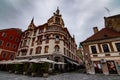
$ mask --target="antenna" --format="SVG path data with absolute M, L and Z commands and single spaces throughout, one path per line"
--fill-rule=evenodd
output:
M 110 17 L 110 10 L 106 7 L 104 7 L 107 12 L 108 12 L 108 13 Z

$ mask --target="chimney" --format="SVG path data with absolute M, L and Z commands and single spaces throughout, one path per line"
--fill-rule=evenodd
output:
M 94 34 L 98 32 L 98 28 L 97 27 L 93 27 Z

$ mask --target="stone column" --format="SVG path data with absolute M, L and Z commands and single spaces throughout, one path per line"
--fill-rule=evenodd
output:
M 65 68 L 65 64 L 62 64 L 62 70 L 66 69 Z M 62 57 L 61 62 L 64 62 L 64 57 Z
M 118 67 L 119 67 L 119 63 L 118 65 L 119 61 L 114 61 L 115 65 L 115 66 L 117 70 L 118 75 L 120 75 L 120 71 Z
M 107 63 L 102 63 L 102 68 L 103 74 L 108 75 L 109 75 L 109 73 Z
M 87 61 L 86 62 L 86 72 L 89 74 L 95 74 L 94 65 L 93 65 L 91 61 L 91 63 Z

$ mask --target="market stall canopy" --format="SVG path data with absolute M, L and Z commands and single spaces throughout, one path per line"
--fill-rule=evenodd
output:
M 11 60 L 5 61 L 7 60 L 2 60 L 4 61 L 0 61 L 0 64 L 12 64 L 13 61 Z
M 63 62 L 62 62 L 58 62 L 55 64 L 67 64 Z
M 66 59 L 69 63 L 77 65 L 77 66 L 81 64 L 79 64 L 71 60 L 67 59 Z
M 41 59 L 32 59 L 30 60 L 29 61 L 29 62 L 38 63 L 43 63 L 39 60 Z
M 42 62 L 46 62 L 56 64 L 56 62 L 52 60 L 50 60 L 46 58 L 41 58 L 40 61 Z
M 23 64 L 18 60 L 6 60 L 8 61 L 2 60 L 4 61 L 0 61 L 0 64 Z

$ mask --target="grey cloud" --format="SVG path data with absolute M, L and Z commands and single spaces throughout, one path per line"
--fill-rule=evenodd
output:
M 93 34 L 92 27 L 96 26 L 100 27 L 98 28 L 100 29 L 104 27 L 104 21 L 103 17 L 106 16 L 108 16 L 108 14 L 105 10 L 104 7 L 109 7 L 113 9 L 116 9 L 116 11 L 112 12 L 111 10 L 111 13 L 115 14 L 120 11 L 120 5 L 116 5 L 114 4 L 118 4 L 119 1 L 117 0 L 116 1 L 112 0 L 96 0 L 98 1 L 90 0 L 0 0 L 0 27 L 1 29 L 6 28 L 16 27 L 21 28 L 24 30 L 28 28 L 27 27 L 29 24 L 33 16 L 35 19 L 35 24 L 38 25 L 44 24 L 53 14 L 53 13 L 56 9 L 57 6 L 61 7 L 60 8 L 61 13 L 65 23 L 65 25 L 68 29 L 70 31 L 71 35 L 75 34 L 76 38 L 77 45 L 78 43 L 86 39 L 87 37 L 92 35 Z

